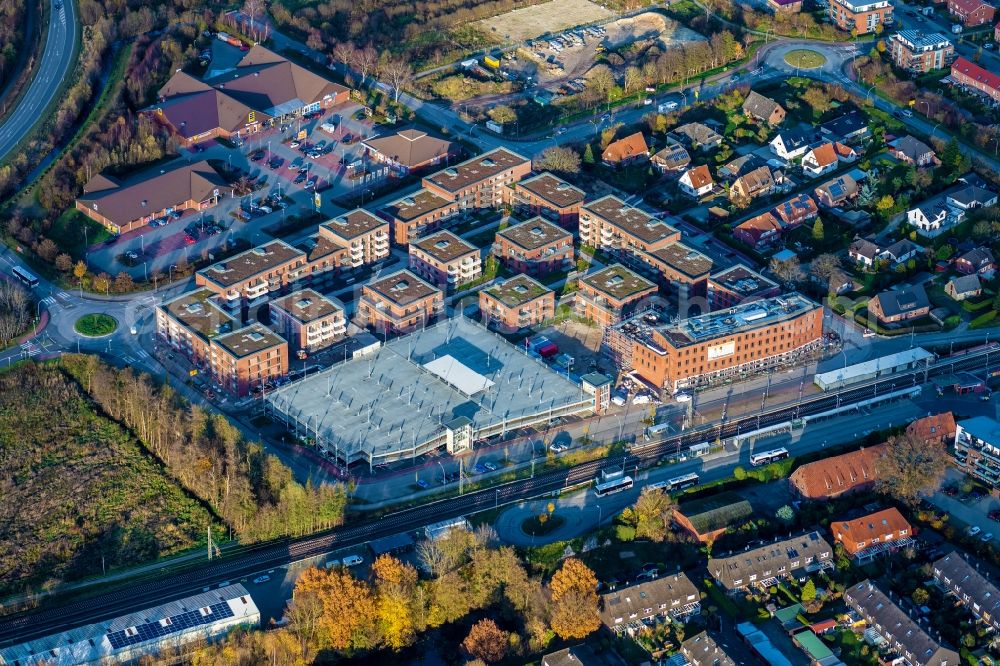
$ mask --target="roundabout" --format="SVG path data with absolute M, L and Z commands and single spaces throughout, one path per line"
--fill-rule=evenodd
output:
M 73 328 L 78 334 L 85 337 L 94 338 L 105 337 L 114 333 L 118 326 L 117 320 L 109 315 L 101 313 L 92 313 L 81 316 L 75 323 Z
M 784 55 L 784 61 L 789 65 L 798 69 L 807 70 L 822 68 L 827 62 L 827 57 L 818 51 L 806 48 L 799 48 L 788 51 Z

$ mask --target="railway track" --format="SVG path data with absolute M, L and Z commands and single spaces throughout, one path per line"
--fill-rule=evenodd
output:
M 603 468 L 638 467 L 667 455 L 682 452 L 694 444 L 733 437 L 749 428 L 762 428 L 794 419 L 823 413 L 837 407 L 860 403 L 901 389 L 918 386 L 931 377 L 958 371 L 987 369 L 990 353 L 1000 362 L 1000 353 L 993 349 L 987 351 L 937 363 L 926 370 L 913 370 L 834 393 L 818 395 L 790 405 L 782 405 L 762 412 L 695 429 L 679 435 L 636 447 L 627 455 L 593 461 L 484 489 L 402 510 L 370 521 L 343 526 L 314 535 L 286 539 L 244 548 L 219 560 L 189 564 L 170 571 L 163 576 L 87 598 L 0 618 L 0 646 L 28 640 L 118 615 L 139 610 L 196 592 L 219 581 L 239 578 L 338 549 L 359 545 L 380 537 L 417 529 L 436 522 L 524 500 L 592 480 Z

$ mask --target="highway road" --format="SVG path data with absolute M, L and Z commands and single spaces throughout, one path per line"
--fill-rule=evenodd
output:
M 438 521 L 514 503 L 580 484 L 590 483 L 602 469 L 621 468 L 631 470 L 656 464 L 661 458 L 687 449 L 692 445 L 717 438 L 728 439 L 796 418 L 828 413 L 836 409 L 865 411 L 866 407 L 850 405 L 899 393 L 923 383 L 926 371 L 919 370 L 900 374 L 835 393 L 823 394 L 794 405 L 786 405 L 767 410 L 760 414 L 707 425 L 680 435 L 636 447 L 627 455 L 597 460 L 445 499 L 438 500 L 369 520 L 354 521 L 342 527 L 319 534 L 258 545 L 213 563 L 195 562 L 159 578 L 136 583 L 83 600 L 73 601 L 34 612 L 14 615 L 0 619 L 0 645 L 27 640 L 179 598 L 221 581 L 235 579 L 338 549 L 363 544 L 373 539 L 415 529 Z M 973 354 L 933 367 L 926 373 L 927 377 L 973 369 L 979 370 L 1000 363 L 1000 351 Z M 739 448 L 739 460 L 746 465 L 752 450 L 751 446 Z
M 39 66 L 33 80 L 17 106 L 0 128 L 0 161 L 4 160 L 22 138 L 28 134 L 53 99 L 72 68 L 77 38 L 77 22 L 73 0 L 51 0 L 50 17 L 47 39 Z

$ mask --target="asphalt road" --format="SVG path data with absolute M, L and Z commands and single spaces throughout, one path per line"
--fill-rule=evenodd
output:
M 75 7 L 72 0 L 51 0 L 50 20 L 47 39 L 38 70 L 27 91 L 16 108 L 0 128 L 0 160 L 4 159 L 18 143 L 33 127 L 56 94 L 72 67 L 77 37 Z

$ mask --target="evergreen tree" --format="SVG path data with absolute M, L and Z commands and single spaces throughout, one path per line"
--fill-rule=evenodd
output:
M 595 162 L 592 148 L 591 144 L 588 143 L 584 152 L 583 157 L 583 162 L 586 164 L 591 165 Z
M 825 235 L 824 227 L 821 218 L 817 217 L 812 228 L 812 235 L 813 239 L 817 241 L 821 241 L 824 239 Z
M 802 602 L 805 603 L 813 601 L 816 599 L 816 590 L 815 585 L 812 579 L 809 579 L 802 588 L 801 597 Z

